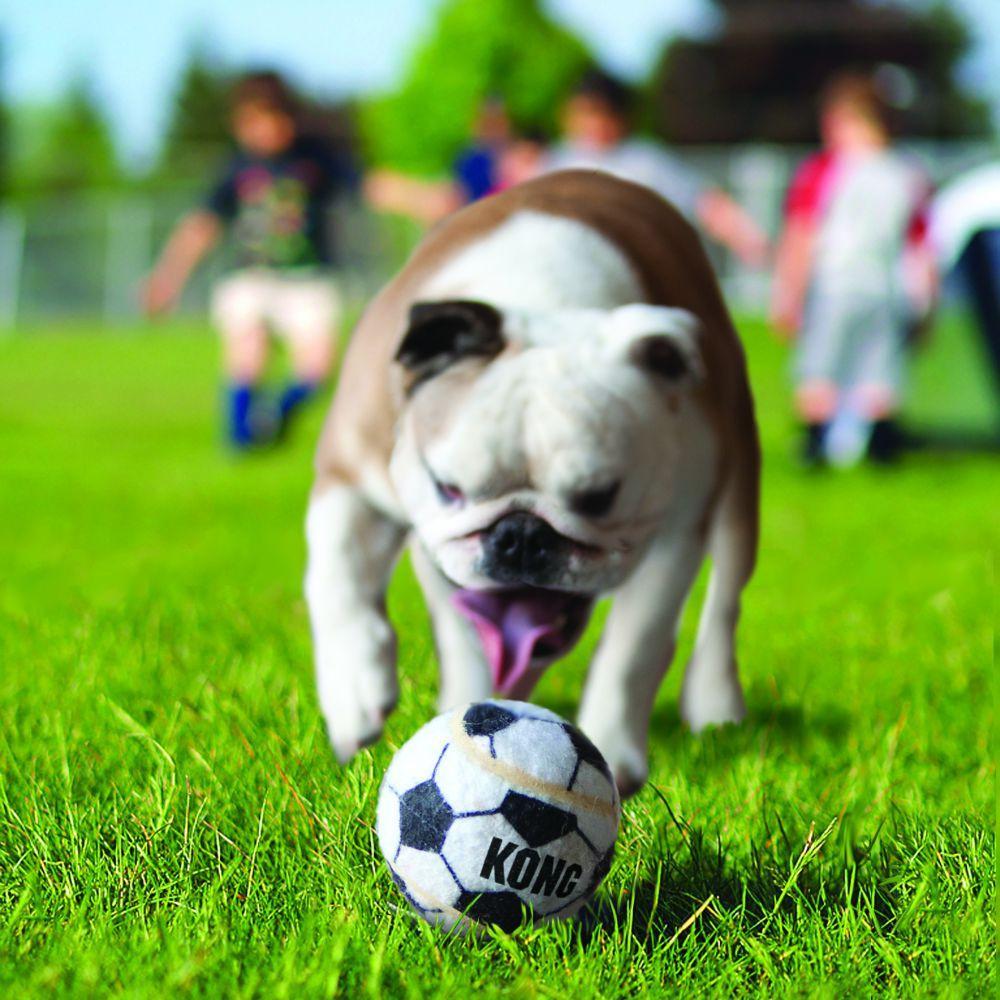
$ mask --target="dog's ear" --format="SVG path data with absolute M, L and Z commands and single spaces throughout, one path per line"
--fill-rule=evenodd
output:
M 704 373 L 698 342 L 700 326 L 695 316 L 687 310 L 642 304 L 631 304 L 611 311 L 604 329 L 605 339 L 613 353 L 672 385 L 692 384 L 700 381 Z
M 411 307 L 408 328 L 394 358 L 411 376 L 407 384 L 407 394 L 412 393 L 420 384 L 437 375 L 459 360 L 470 357 L 492 358 L 501 352 L 505 345 L 502 329 L 503 318 L 497 309 L 485 303 L 468 300 L 447 300 L 430 302 L 418 302 Z

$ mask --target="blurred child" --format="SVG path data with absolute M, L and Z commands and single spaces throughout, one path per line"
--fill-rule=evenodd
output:
M 548 138 L 543 132 L 536 130 L 528 130 L 514 136 L 507 145 L 499 159 L 494 190 L 500 191 L 536 177 L 543 171 L 548 149 Z
M 331 261 L 326 212 L 333 195 L 354 181 L 350 170 L 319 141 L 300 134 L 295 98 L 280 76 L 270 71 L 247 74 L 233 89 L 230 125 L 238 148 L 202 205 L 179 222 L 143 290 L 146 311 L 156 315 L 175 305 L 191 273 L 228 227 L 235 245 L 237 269 L 217 284 L 212 297 L 212 316 L 222 336 L 227 390 L 228 440 L 238 450 L 269 441 L 284 430 L 293 414 L 329 377 L 333 363 L 341 303 L 328 271 Z M 270 332 L 282 338 L 289 347 L 292 376 L 270 411 L 261 404 L 261 385 L 268 361 Z
M 483 101 L 478 111 L 472 132 L 472 140 L 469 146 L 460 153 L 453 165 L 453 177 L 462 203 L 470 203 L 492 193 L 498 186 L 501 158 L 511 142 L 512 130 L 506 106 L 501 98 L 490 97 Z
M 927 240 L 924 212 L 930 186 L 920 170 L 892 147 L 886 107 L 875 85 L 867 77 L 851 74 L 838 77 L 824 90 L 819 108 L 823 150 L 807 159 L 795 174 L 786 200 L 786 220 L 777 255 L 772 302 L 772 321 L 779 331 L 799 338 L 795 368 L 797 410 L 804 424 L 803 458 L 807 464 L 849 464 L 866 454 L 872 461 L 885 462 L 895 457 L 901 442 L 896 422 L 906 363 L 906 331 L 915 314 L 929 312 L 937 280 Z
M 959 274 L 970 302 L 985 352 L 993 370 L 995 388 L 1000 395 L 1000 158 L 995 158 L 953 178 L 936 194 L 931 208 L 930 235 L 940 268 L 945 272 L 953 270 Z
M 700 225 L 710 237 L 720 242 L 748 264 L 763 265 L 768 255 L 768 240 L 751 217 L 725 192 L 703 182 L 701 178 L 660 144 L 631 134 L 632 93 L 624 84 L 603 72 L 591 71 L 582 78 L 562 110 L 564 140 L 550 152 L 545 165 L 547 170 L 586 168 L 604 171 L 651 188 L 671 202 L 694 223 Z
M 380 169 L 372 172 L 365 181 L 365 197 L 375 210 L 403 214 L 426 224 L 431 224 L 462 207 L 500 189 L 502 163 L 512 143 L 512 129 L 506 106 L 501 98 L 491 96 L 483 100 L 476 113 L 469 144 L 458 154 L 452 165 L 451 176 L 446 180 L 430 180 L 409 176 L 393 169 Z

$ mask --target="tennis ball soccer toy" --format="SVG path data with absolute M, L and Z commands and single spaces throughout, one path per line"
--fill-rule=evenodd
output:
M 610 867 L 620 814 L 620 800 L 610 770 L 597 748 L 576 728 L 544 708 L 520 702 L 495 700 L 477 703 L 447 712 L 430 721 L 396 752 L 380 788 L 377 815 L 378 841 L 395 883 L 421 918 L 444 927 L 495 924 L 510 932 L 528 915 L 539 921 L 573 915 L 590 898 Z

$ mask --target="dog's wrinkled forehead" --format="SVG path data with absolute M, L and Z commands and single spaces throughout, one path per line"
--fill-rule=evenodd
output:
M 541 313 L 519 312 L 467 301 L 422 303 L 412 311 L 411 324 L 396 357 L 404 369 L 420 448 L 439 474 L 460 477 L 465 485 L 490 493 L 541 484 L 567 490 L 614 477 L 638 445 L 636 429 L 649 427 L 650 408 L 660 408 L 666 395 L 697 379 L 700 370 L 694 318 L 682 311 L 636 304 L 611 310 L 559 310 Z
M 525 487 L 542 482 L 574 484 L 603 452 L 623 453 L 627 443 L 628 406 L 597 380 L 594 368 L 585 358 L 573 358 L 562 348 L 539 348 L 504 356 L 487 367 L 460 400 L 456 400 L 452 420 L 426 442 L 426 453 L 440 471 L 456 473 L 470 490 L 488 493 Z
M 609 310 L 587 309 L 559 309 L 547 311 L 502 310 L 493 305 L 473 300 L 446 300 L 416 303 L 410 310 L 409 324 L 394 358 L 406 372 L 405 388 L 408 395 L 461 361 L 490 362 L 514 344 L 526 348 L 569 349 L 578 360 L 597 365 L 627 362 L 652 376 L 675 383 L 700 378 L 702 370 L 697 344 L 698 324 L 694 316 L 685 310 L 636 303 Z

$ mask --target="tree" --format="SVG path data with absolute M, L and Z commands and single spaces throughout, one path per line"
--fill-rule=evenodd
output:
M 922 12 L 891 2 L 876 4 L 859 0 L 716 0 L 723 15 L 718 33 L 705 40 L 680 39 L 667 46 L 654 77 L 650 93 L 655 129 L 673 142 L 810 142 L 816 140 L 816 96 L 828 78 L 841 69 L 881 70 L 890 90 L 894 87 L 907 133 L 941 138 L 985 133 L 990 122 L 985 104 L 964 92 L 956 82 L 956 66 L 970 46 L 970 35 L 958 14 L 943 3 Z
M 433 31 L 415 53 L 399 91 L 385 98 L 367 102 L 361 109 L 362 132 L 369 157 L 377 162 L 416 172 L 437 173 L 447 170 L 457 152 L 465 145 L 477 109 L 485 97 L 494 95 L 503 98 L 516 125 L 525 128 L 552 130 L 559 105 L 579 75 L 594 61 L 581 41 L 544 15 L 537 0 L 447 0 L 440 10 Z
M 9 112 L 5 101 L 6 93 L 6 78 L 4 72 L 6 65 L 6 49 L 5 40 L 0 35 L 0 198 L 7 193 L 9 186 L 10 151 L 9 153 L 10 127 Z
M 158 171 L 174 175 L 200 175 L 215 165 L 228 140 L 229 98 L 231 78 L 212 51 L 211 45 L 205 39 L 196 39 L 190 47 L 175 88 L 168 122 L 158 162 Z
M 122 175 L 109 123 L 88 76 L 80 74 L 72 79 L 63 97 L 53 104 L 13 107 L 10 116 L 10 186 L 15 193 L 53 192 L 66 193 L 95 188 L 106 188 L 120 182 Z

